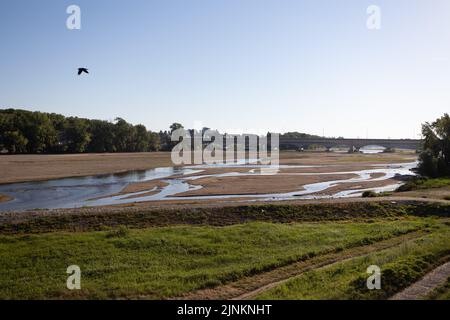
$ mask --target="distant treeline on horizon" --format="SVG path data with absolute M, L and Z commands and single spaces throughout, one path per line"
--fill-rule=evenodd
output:
M 29 154 L 42 153 L 91 153 L 124 152 L 170 151 L 175 144 L 171 140 L 171 131 L 184 127 L 178 123 L 174 123 L 170 126 L 170 130 L 155 132 L 148 130 L 143 124 L 133 125 L 121 118 L 116 118 L 115 122 L 74 117 L 66 117 L 61 114 L 38 112 L 16 109 L 0 109 L 0 152 L 14 154 L 25 153 Z M 295 132 L 290 132 L 280 136 L 287 138 L 319 138 L 321 137 Z

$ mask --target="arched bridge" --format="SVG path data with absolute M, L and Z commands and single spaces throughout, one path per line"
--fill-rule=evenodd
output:
M 327 149 L 330 149 L 334 147 L 345 147 L 357 149 L 367 146 L 379 146 L 387 148 L 402 149 L 419 150 L 421 147 L 422 140 L 408 139 L 357 139 L 335 138 L 284 138 L 280 137 L 280 149 L 306 149 L 310 146 L 321 146 Z

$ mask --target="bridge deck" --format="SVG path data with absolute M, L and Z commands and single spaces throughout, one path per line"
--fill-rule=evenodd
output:
M 294 139 L 280 138 L 280 146 L 288 147 L 289 146 L 299 148 L 303 147 L 304 148 L 309 146 L 314 145 L 322 146 L 328 148 L 336 147 L 340 146 L 345 147 L 351 147 L 360 148 L 365 146 L 374 145 L 388 148 L 392 148 L 407 149 L 416 150 L 420 148 L 422 141 L 413 139 L 348 139 L 314 138 Z

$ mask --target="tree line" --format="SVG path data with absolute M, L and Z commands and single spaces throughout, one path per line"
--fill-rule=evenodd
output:
M 117 118 L 114 122 L 99 120 L 93 120 L 75 117 L 66 117 L 60 114 L 36 112 L 14 109 L 2 109 L 0 113 L 0 151 L 16 154 L 25 153 L 80 153 L 91 152 L 95 153 L 114 152 L 132 152 L 165 151 L 171 150 L 172 144 L 170 137 L 172 131 L 163 131 L 157 132 L 149 131 L 143 124 L 133 125 L 121 118 Z M 180 124 L 174 123 L 170 128 L 180 128 Z
M 179 123 L 173 123 L 168 130 L 156 132 L 149 130 L 142 124 L 133 125 L 121 118 L 116 118 L 114 122 L 102 120 L 96 120 L 74 117 L 66 117 L 60 114 L 16 109 L 0 109 L 0 153 L 18 154 L 61 153 L 100 153 L 170 151 L 178 143 L 171 140 L 172 131 L 185 127 Z M 186 132 L 193 136 L 195 130 L 187 128 Z M 204 127 L 200 133 L 204 134 L 210 128 Z
M 0 109 L 0 152 L 12 154 L 63 153 L 95 153 L 171 151 L 176 142 L 171 142 L 171 135 L 174 130 L 184 127 L 179 123 L 173 123 L 168 130 L 156 132 L 149 130 L 142 124 L 133 125 L 121 118 L 116 118 L 114 122 L 102 120 L 96 120 L 74 117 L 66 117 L 60 114 L 16 109 Z M 319 138 L 321 137 L 298 132 L 288 132 L 280 136 L 280 138 Z M 188 128 L 187 133 L 193 135 L 195 131 Z M 210 128 L 204 127 L 201 133 L 205 133 Z M 289 148 L 289 146 L 280 145 L 281 149 Z
M 423 145 L 423 150 L 419 157 L 419 165 L 418 170 L 421 175 L 429 177 L 439 177 L 450 176 L 450 118 L 448 114 L 445 114 L 432 123 L 426 123 L 422 125 Z

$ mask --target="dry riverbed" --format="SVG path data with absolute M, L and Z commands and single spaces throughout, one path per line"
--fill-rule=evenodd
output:
M 30 181 L 37 181 L 69 177 L 74 177 L 115 173 L 136 170 L 144 170 L 159 167 L 172 166 L 170 152 L 154 152 L 152 153 L 128 153 L 106 154 L 81 154 L 59 155 L 6 155 L 0 156 L 0 184 L 12 183 Z
M 224 177 L 208 177 L 188 182 L 191 184 L 203 186 L 201 189 L 178 194 L 178 196 L 195 196 L 218 195 L 228 195 L 235 194 L 246 195 L 272 193 L 285 193 L 299 190 L 303 190 L 303 186 L 307 184 L 323 182 L 331 180 L 343 180 L 358 177 L 354 174 L 332 174 L 328 175 L 291 176 L 279 175 L 258 175 L 246 176 Z
M 214 199 L 214 202 L 225 204 L 245 200 L 252 200 L 252 195 L 288 193 L 304 190 L 305 185 L 358 178 L 357 171 L 381 168 L 387 164 L 412 162 L 416 160 L 416 155 L 412 153 L 368 154 L 352 154 L 317 152 L 281 152 L 280 159 L 281 167 L 278 174 L 270 175 L 264 173 L 258 174 L 260 169 L 252 166 L 228 167 L 191 167 L 201 171 L 181 176 L 177 175 L 160 179 L 130 183 L 123 188 L 120 192 L 102 197 L 124 195 L 126 200 L 155 195 L 165 188 L 172 179 L 183 179 L 192 186 L 201 187 L 196 190 L 182 191 L 173 195 L 180 198 L 164 201 L 155 200 L 146 204 L 154 206 L 165 202 L 168 206 L 177 202 L 189 205 L 211 200 L 201 199 L 185 199 L 190 196 L 243 195 L 230 199 Z M 71 155 L 30 155 L 4 156 L 0 157 L 0 184 L 51 179 L 67 177 L 107 174 L 164 167 L 173 167 L 170 158 L 170 153 L 130 153 L 126 154 L 93 154 Z M 327 189 L 310 195 L 326 196 L 346 190 L 352 190 L 382 187 L 399 183 L 394 178 L 380 181 L 365 181 L 333 185 Z M 7 196 L 0 196 L 0 202 L 10 200 Z M 384 174 L 372 173 L 371 178 L 377 178 Z M 138 195 L 131 194 L 137 192 L 145 192 Z M 287 164 L 291 167 L 282 167 Z
M 77 176 L 108 174 L 134 170 L 144 170 L 159 167 L 172 167 L 170 152 L 153 152 L 151 153 L 79 154 L 61 155 L 6 155 L 0 156 L 0 184 L 30 181 L 35 181 Z M 280 164 L 299 165 L 341 165 L 349 170 L 358 169 L 367 165 L 389 163 L 411 162 L 417 159 L 416 155 L 409 153 L 379 154 L 348 154 L 317 152 L 280 152 Z

